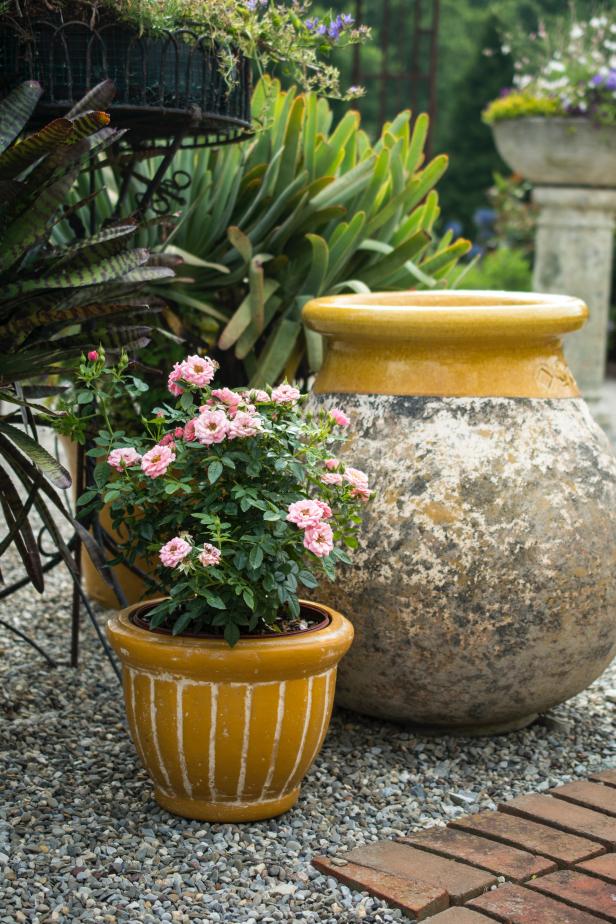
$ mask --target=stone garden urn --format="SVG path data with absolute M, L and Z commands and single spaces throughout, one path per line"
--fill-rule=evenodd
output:
M 561 346 L 563 335 L 580 329 L 587 318 L 587 306 L 573 297 L 522 293 L 436 291 L 339 296 L 314 300 L 304 307 L 304 322 L 327 339 L 326 360 L 316 379 L 311 402 L 314 408 L 340 407 L 351 419 L 348 442 L 340 455 L 367 472 L 377 495 L 366 507 L 361 546 L 341 580 L 320 587 L 318 599 L 348 614 L 355 626 L 355 642 L 340 669 L 339 705 L 373 716 L 463 733 L 491 733 L 524 727 L 540 713 L 576 694 L 598 677 L 616 653 L 616 462 L 606 438 L 591 416 L 564 359 Z
M 565 292 L 582 298 L 590 307 L 590 319 L 584 331 L 567 345 L 566 354 L 581 391 L 599 420 L 608 426 L 608 419 L 601 407 L 601 388 L 605 375 L 614 232 L 616 216 L 616 125 L 597 125 L 585 118 L 521 118 L 495 122 L 492 126 L 496 146 L 501 156 L 514 171 L 522 175 L 534 185 L 533 198 L 538 208 L 533 285 L 538 292 Z

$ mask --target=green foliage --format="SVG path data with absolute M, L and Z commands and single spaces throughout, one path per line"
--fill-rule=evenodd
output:
M 524 291 L 531 291 L 532 285 L 531 280 L 532 272 L 529 260 L 519 251 L 510 249 L 506 247 L 501 247 L 493 251 L 490 251 L 464 274 L 457 287 L 462 289 L 479 290 Z
M 333 49 L 365 41 L 370 32 L 365 27 L 355 28 L 350 18 L 345 20 L 328 13 L 316 24 L 309 16 L 310 0 L 295 0 L 283 4 L 257 0 L 145 0 L 58 0 L 12 0 L 0 6 L 0 14 L 8 8 L 18 20 L 26 23 L 49 18 L 50 14 L 58 13 L 67 21 L 105 26 L 115 22 L 125 23 L 145 33 L 155 35 L 186 28 L 186 42 L 195 32 L 205 35 L 217 49 L 221 69 L 230 86 L 237 81 L 237 54 L 252 60 L 259 75 L 281 66 L 290 78 L 306 89 L 314 89 L 323 94 L 338 98 L 351 98 L 362 93 L 359 88 L 351 88 L 346 94 L 341 90 L 338 70 L 329 61 Z
M 460 93 L 458 105 L 451 115 L 444 147 L 450 158 L 450 167 L 441 184 L 440 191 L 446 218 L 461 222 L 465 234 L 474 233 L 473 218 L 475 211 L 483 205 L 486 190 L 491 185 L 493 172 L 505 170 L 505 166 L 495 148 L 491 131 L 482 121 L 482 112 L 487 103 L 498 94 L 502 87 L 510 85 L 513 75 L 513 65 L 510 57 L 502 52 L 498 21 L 494 17 L 488 20 L 483 30 L 476 58 L 460 80 L 464 91 Z
M 492 100 L 483 112 L 483 120 L 488 125 L 501 120 L 507 120 L 528 117 L 549 117 L 560 116 L 564 114 L 563 108 L 558 100 L 538 97 L 526 92 L 512 92 L 500 98 Z
M 167 403 L 147 422 L 145 435 L 134 438 L 103 429 L 89 454 L 96 460 L 96 487 L 82 497 L 83 510 L 102 502 L 108 504 L 114 526 L 122 525 L 129 535 L 121 550 L 129 563 L 139 556 L 158 561 L 157 577 L 169 600 L 150 611 L 151 626 L 167 625 L 176 634 L 189 629 L 223 632 L 229 644 L 235 644 L 241 633 L 284 628 L 299 621 L 301 587 L 316 587 L 318 574 L 333 581 L 337 564 L 350 562 L 347 550 L 356 547 L 361 505 L 370 498 L 366 475 L 335 460 L 334 447 L 343 440 L 345 420 L 325 411 L 302 415 L 300 391 L 286 384 L 274 389 L 248 391 L 211 388 L 216 363 L 195 354 L 173 367 L 168 388 L 176 393 L 175 407 Z M 103 390 L 107 382 L 97 375 L 96 363 L 88 383 Z
M 17 409 L 0 420 L 0 501 L 10 531 L 0 543 L 0 556 L 12 541 L 18 549 L 35 588 L 43 590 L 43 574 L 38 549 L 27 517 L 33 506 L 52 536 L 69 567 L 75 568 L 46 501 L 66 515 L 64 503 L 54 489 L 69 487 L 71 478 L 58 461 L 37 442 L 37 425 L 49 423 L 49 409 L 31 402 L 30 397 L 47 396 L 55 390 L 25 384 L 40 376 L 56 374 L 66 362 L 79 355 L 89 336 L 86 325 L 94 319 L 116 319 L 137 305 L 145 309 L 149 302 L 136 296 L 140 282 L 174 274 L 163 267 L 148 267 L 149 251 L 128 244 L 135 231 L 134 224 L 110 226 L 89 238 L 76 216 L 76 206 L 68 207 L 69 192 L 88 162 L 118 139 L 106 113 L 94 107 L 109 96 L 110 88 L 103 84 L 65 118 L 59 118 L 34 134 L 19 138 L 43 90 L 37 83 L 24 83 L 0 102 L 0 400 Z M 70 240 L 63 247 L 50 244 L 50 237 L 62 223 L 74 229 Z M 26 490 L 27 500 L 24 505 L 8 473 Z M 132 328 L 119 327 L 119 334 L 130 343 Z M 83 532 L 96 561 L 98 556 L 87 533 Z M 142 331 L 135 342 L 143 343 Z
M 470 247 L 466 240 L 451 241 L 451 234 L 439 239 L 434 230 L 439 213 L 436 185 L 448 166 L 445 155 L 424 164 L 424 146 L 429 120 L 422 114 L 412 123 L 408 110 L 386 125 L 374 146 L 360 128 L 359 114 L 350 110 L 335 124 L 329 104 L 315 95 L 281 90 L 279 83 L 266 78 L 257 85 L 253 100 L 254 116 L 266 129 L 241 146 L 179 153 L 172 167 L 194 177 L 182 215 L 167 242 L 167 252 L 184 257 L 193 283 L 170 286 L 164 294 L 177 305 L 172 330 L 195 343 L 204 340 L 216 348 L 216 357 L 225 367 L 226 377 L 256 385 L 317 369 L 321 359 L 320 339 L 302 328 L 301 308 L 309 298 L 328 293 L 446 286 L 456 262 Z M 109 179 L 107 203 L 100 202 L 101 214 L 111 213 L 115 191 Z

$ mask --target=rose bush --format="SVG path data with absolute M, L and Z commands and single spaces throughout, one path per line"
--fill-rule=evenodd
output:
M 349 420 L 341 411 L 302 413 L 303 396 L 290 384 L 255 390 L 211 387 L 218 364 L 206 357 L 190 356 L 172 369 L 167 384 L 175 401 L 158 409 L 152 418 L 144 421 L 145 433 L 138 439 L 103 429 L 88 454 L 98 460 L 94 473 L 97 487 L 87 491 L 79 501 L 83 509 L 101 502 L 108 503 L 114 526 L 127 525 L 131 537 L 122 551 L 130 563 L 140 556 L 157 562 L 157 578 L 168 598 L 148 612 L 150 628 L 168 627 L 176 634 L 188 630 L 219 632 L 233 645 L 242 633 L 301 627 L 300 588 L 315 588 L 323 575 L 333 581 L 337 564 L 350 561 L 348 551 L 356 546 L 362 506 L 371 498 L 367 475 L 336 460 L 335 445 L 344 439 Z M 101 389 L 108 373 L 98 358 L 90 376 L 85 356 L 81 366 L 86 390 Z M 105 396 L 98 394 L 99 406 L 105 408 Z

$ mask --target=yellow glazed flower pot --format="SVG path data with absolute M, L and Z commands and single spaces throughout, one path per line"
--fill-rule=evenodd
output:
M 270 818 L 289 810 L 298 799 L 301 782 L 321 748 L 330 721 L 338 664 L 353 640 L 353 627 L 342 615 L 321 604 L 302 602 L 302 606 L 317 612 L 327 624 L 296 634 L 242 638 L 233 649 L 221 638 L 173 636 L 141 628 L 131 619 L 144 605 L 133 606 L 117 614 L 108 622 L 107 633 L 111 644 L 122 662 L 125 703 L 131 737 L 141 760 L 154 782 L 156 801 L 170 812 L 191 818 L 215 822 L 240 822 Z
M 311 301 L 304 309 L 305 323 L 327 339 L 327 351 L 310 400 L 313 408 L 342 408 L 351 421 L 341 458 L 366 471 L 377 496 L 366 506 L 360 546 L 340 581 L 320 587 L 319 598 L 348 614 L 357 632 L 353 648 L 341 666 L 337 698 L 343 706 L 377 717 L 477 735 L 521 727 L 554 705 L 578 693 L 601 674 L 616 652 L 616 460 L 608 441 L 590 415 L 562 354 L 562 338 L 583 326 L 588 308 L 577 299 L 550 294 L 430 291 L 340 296 Z

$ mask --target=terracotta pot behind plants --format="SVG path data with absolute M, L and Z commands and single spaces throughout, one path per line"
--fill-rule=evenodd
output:
M 355 644 L 340 673 L 340 704 L 371 715 L 473 733 L 489 733 L 523 726 L 544 711 L 582 690 L 602 672 L 616 653 L 616 460 L 607 439 L 591 418 L 562 355 L 561 338 L 582 326 L 588 311 L 581 301 L 563 296 L 525 293 L 431 291 L 332 297 L 311 302 L 303 312 L 308 325 L 328 337 L 328 350 L 310 402 L 316 408 L 340 407 L 351 419 L 346 457 L 367 472 L 378 493 L 365 512 L 360 546 L 342 581 L 321 586 L 319 597 L 350 615 L 356 630 Z
M 335 688 L 337 664 L 352 643 L 353 627 L 342 615 L 324 606 L 302 603 L 330 623 L 321 628 L 282 636 L 242 638 L 233 649 L 221 638 L 171 636 L 136 626 L 131 617 L 144 606 L 131 607 L 109 620 L 107 631 L 111 644 L 122 661 L 126 711 L 133 744 L 154 783 L 156 801 L 171 812 L 191 818 L 217 822 L 251 821 L 277 816 L 292 807 L 298 799 L 301 782 L 321 748 L 329 723 Z

